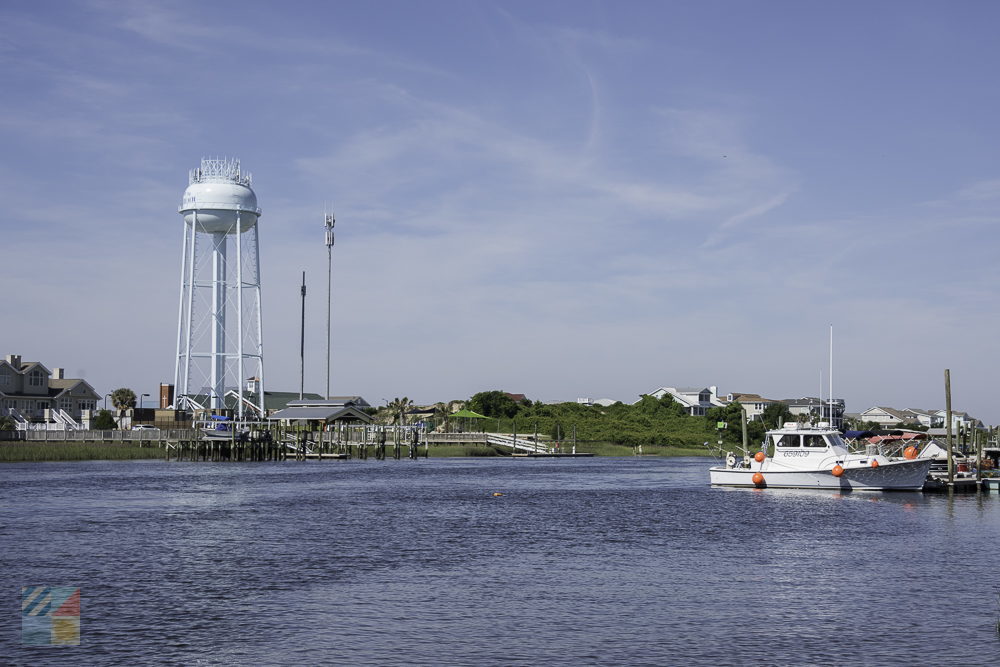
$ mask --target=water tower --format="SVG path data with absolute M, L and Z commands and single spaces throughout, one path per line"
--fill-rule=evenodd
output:
M 239 397 L 234 407 L 241 419 L 248 410 L 263 415 L 263 357 L 260 300 L 260 279 L 257 222 L 260 215 L 251 175 L 242 171 L 238 159 L 202 159 L 200 168 L 191 170 L 180 210 L 184 220 L 184 228 L 175 373 L 175 407 L 224 409 L 227 390 Z

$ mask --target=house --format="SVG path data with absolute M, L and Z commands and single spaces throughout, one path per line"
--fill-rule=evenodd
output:
M 875 406 L 859 414 L 862 422 L 873 422 L 883 426 L 907 423 L 916 420 L 915 416 L 908 414 L 903 411 L 884 406 Z
M 961 429 L 978 428 L 985 428 L 982 421 L 972 417 L 968 413 L 952 410 L 952 430 L 956 432 Z M 939 417 L 941 427 L 947 427 L 947 410 L 939 410 L 934 413 Z
M 97 409 L 97 404 L 101 397 L 86 380 L 66 378 L 63 368 L 49 369 L 39 362 L 23 362 L 20 355 L 7 355 L 0 363 L 0 414 L 11 416 L 25 428 L 30 423 L 60 425 L 64 427 L 78 428 L 89 424 L 90 413 Z
M 602 407 L 609 407 L 620 401 L 608 398 L 594 399 L 587 397 L 580 397 L 576 399 L 576 403 L 589 407 L 599 406 Z
M 739 393 L 736 392 L 727 394 L 726 399 L 727 403 L 739 402 L 744 409 L 747 421 L 759 420 L 764 410 L 770 405 L 778 401 L 764 398 L 757 394 L 747 393 Z
M 943 425 L 945 418 L 936 414 L 936 411 L 909 408 L 905 408 L 901 412 L 906 415 L 909 419 L 914 420 L 922 426 L 931 428 Z
M 716 385 L 705 388 L 687 388 L 661 387 L 645 395 L 660 399 L 668 394 L 692 416 L 704 416 L 709 409 L 726 405 L 718 396 Z

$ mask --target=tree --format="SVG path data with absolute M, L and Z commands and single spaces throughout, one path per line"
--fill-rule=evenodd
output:
M 134 391 L 125 387 L 114 390 L 111 394 L 111 399 L 114 406 L 119 412 L 119 416 L 124 410 L 136 407 L 136 395 Z
M 95 430 L 110 430 L 115 429 L 117 425 L 110 411 L 102 409 L 97 414 L 91 422 L 91 428 Z
M 492 418 L 512 418 L 516 416 L 521 406 L 500 389 L 476 393 L 471 397 L 468 408 L 473 411 Z
M 390 416 L 390 420 L 402 425 L 405 423 L 406 413 L 413 407 L 414 403 L 406 397 L 392 399 L 388 406 Z
M 452 406 L 455 401 L 450 401 L 448 402 L 439 402 L 435 404 L 435 408 L 434 417 L 438 422 L 444 426 L 444 430 L 448 431 L 450 416 L 452 413 Z
M 788 408 L 787 404 L 776 400 L 765 407 L 760 416 L 760 420 L 763 422 L 765 429 L 770 429 L 777 428 L 786 422 L 792 420 L 792 415 Z
M 16 422 L 13 418 L 8 415 L 0 416 L 0 431 L 11 431 L 16 430 Z

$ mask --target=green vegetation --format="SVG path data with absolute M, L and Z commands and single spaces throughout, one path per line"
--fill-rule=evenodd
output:
M 594 451 L 602 455 L 632 455 L 635 447 L 643 446 L 643 453 L 653 454 L 662 451 L 648 447 L 669 448 L 671 453 L 683 451 L 687 454 L 705 454 L 704 442 L 716 443 L 721 437 L 725 446 L 736 447 L 742 443 L 742 408 L 738 403 L 711 410 L 705 417 L 691 417 L 669 395 L 659 399 L 644 395 L 634 406 L 619 403 L 606 407 L 567 403 L 548 405 L 526 401 L 518 404 L 500 390 L 476 393 L 466 407 L 492 418 L 476 425 L 487 431 L 544 435 L 568 445 L 573 439 L 574 429 L 578 452 Z M 751 423 L 751 443 L 760 442 L 763 436 L 763 426 Z M 719 422 L 725 422 L 725 428 L 718 429 Z
M 15 420 L 11 417 L 7 415 L 2 415 L 4 416 L 0 416 L 0 431 L 11 431 L 16 430 L 16 424 Z
M 101 409 L 91 422 L 91 428 L 95 430 L 113 430 L 117 428 L 117 425 L 110 411 Z
M 478 413 L 489 417 L 506 418 L 512 418 L 516 416 L 522 406 L 501 390 L 493 390 L 477 393 L 470 398 L 467 408 Z M 530 401 L 526 402 L 530 406 Z
M 154 446 L 141 447 L 132 445 L 73 443 L 50 443 L 18 442 L 16 443 L 0 443 L 0 462 L 74 461 L 87 460 L 118 460 L 161 459 L 165 458 L 165 448 Z

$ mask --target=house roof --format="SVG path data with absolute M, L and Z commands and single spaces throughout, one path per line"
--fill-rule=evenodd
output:
M 909 416 L 900 411 L 890 407 L 880 406 L 876 406 L 862 413 L 862 417 L 874 411 L 880 410 L 886 414 L 901 421 L 907 419 Z
M 285 408 L 290 402 L 299 400 L 299 392 L 275 392 L 264 390 L 264 410 L 269 412 Z M 238 402 L 238 393 L 234 390 L 230 390 L 224 397 L 226 409 L 236 409 Z M 190 396 L 194 400 L 203 405 L 208 405 L 210 397 L 206 393 Z M 256 405 L 258 401 L 258 395 L 254 392 L 243 392 L 244 399 L 252 404 Z M 303 400 L 321 400 L 323 396 L 313 393 L 304 393 Z
M 371 417 L 362 411 L 352 407 L 320 406 L 292 406 L 278 411 L 267 418 L 273 420 L 332 421 L 347 419 L 362 421 L 369 424 Z
M 82 384 L 89 392 L 88 398 L 99 399 L 101 396 L 85 380 L 79 379 L 49 379 L 49 393 L 50 397 L 56 397 L 64 393 L 72 391 Z

